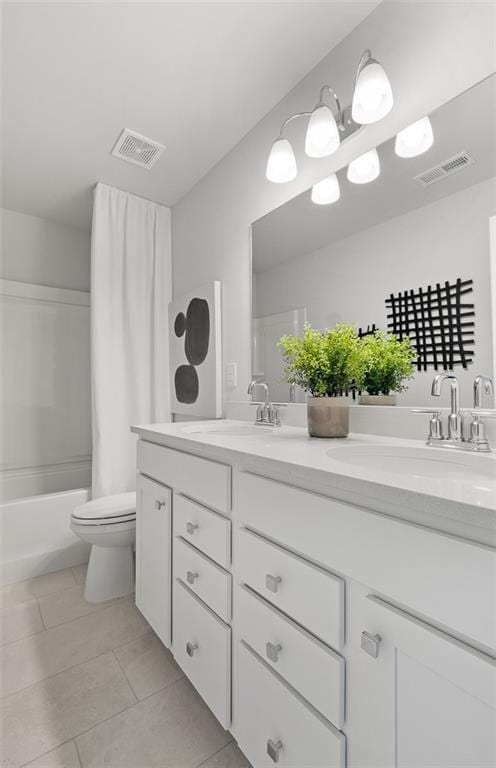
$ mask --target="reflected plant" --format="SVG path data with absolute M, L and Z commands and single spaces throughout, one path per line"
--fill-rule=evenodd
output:
M 406 381 L 413 378 L 415 354 L 410 338 L 407 337 L 400 341 L 395 335 L 378 330 L 374 333 L 363 338 L 360 342 L 360 364 L 356 374 L 356 382 L 359 389 L 364 390 L 370 395 L 387 395 L 401 392 L 407 389 Z

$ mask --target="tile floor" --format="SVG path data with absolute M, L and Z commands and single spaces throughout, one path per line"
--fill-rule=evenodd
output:
M 85 566 L 79 566 L 1 588 L 0 651 L 1 698 L 0 705 L 0 768 L 200 768 L 250 768 L 228 733 L 224 731 L 134 605 L 134 598 L 124 598 L 97 605 L 86 603 L 83 596 Z

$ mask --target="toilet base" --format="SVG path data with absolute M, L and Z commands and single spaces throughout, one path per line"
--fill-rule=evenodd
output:
M 135 573 L 133 551 L 132 546 L 103 547 L 93 544 L 91 551 L 86 578 L 84 597 L 87 602 L 98 603 L 128 595 L 135 591 Z

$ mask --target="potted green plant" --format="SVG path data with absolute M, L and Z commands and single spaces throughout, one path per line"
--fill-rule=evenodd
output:
M 356 382 L 358 389 L 363 390 L 368 394 L 360 394 L 359 403 L 363 405 L 396 405 L 396 394 L 407 389 L 406 381 L 413 378 L 415 353 L 408 337 L 400 341 L 395 335 L 379 330 L 361 339 L 360 346 L 360 361 L 359 370 L 356 374 Z
M 280 339 L 279 346 L 282 351 L 285 365 L 284 369 L 286 381 L 290 384 L 296 384 L 308 392 L 310 396 L 307 401 L 308 430 L 310 435 L 316 437 L 346 437 L 349 431 L 349 402 L 346 396 L 349 390 L 353 388 L 356 375 L 360 368 L 360 340 L 354 327 L 346 324 L 339 324 L 329 330 L 319 331 L 306 324 L 302 336 L 285 335 Z

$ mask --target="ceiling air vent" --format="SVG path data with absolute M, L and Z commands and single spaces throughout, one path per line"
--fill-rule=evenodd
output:
M 458 171 L 475 163 L 474 158 L 465 152 L 460 152 L 439 164 L 415 176 L 413 179 L 423 186 L 428 186 Z
M 123 129 L 110 155 L 144 168 L 150 169 L 157 161 L 165 149 L 165 146 L 149 139 L 128 129 Z

